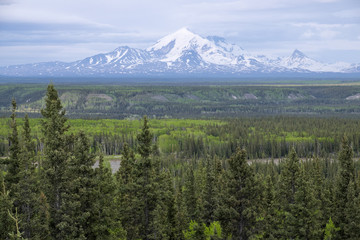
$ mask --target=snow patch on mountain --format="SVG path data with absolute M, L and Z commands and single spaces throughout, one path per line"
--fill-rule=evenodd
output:
M 126 46 L 121 46 L 110 52 L 98 54 L 81 60 L 69 63 L 57 62 L 51 62 L 0 67 L 0 75 L 9 76 L 98 76 L 131 75 L 172 74 L 172 73 L 183 74 L 203 73 L 210 74 L 231 74 L 254 73 L 306 73 L 317 72 L 360 73 L 360 64 L 352 64 L 340 62 L 332 64 L 322 63 L 310 58 L 297 49 L 289 57 L 270 57 L 263 55 L 259 55 L 251 54 L 235 44 L 228 43 L 223 37 L 214 36 L 202 37 L 192 32 L 186 28 L 183 28 L 162 38 L 154 44 L 145 50 L 133 48 Z

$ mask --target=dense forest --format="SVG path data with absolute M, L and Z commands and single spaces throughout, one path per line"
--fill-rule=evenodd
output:
M 22 120 L 17 117 L 17 102 L 13 99 L 8 136 L 9 148 L 4 146 L 1 160 L 0 227 L 0 239 L 327 239 L 360 239 L 360 193 L 359 163 L 353 159 L 359 152 L 358 120 L 354 119 L 323 119 L 319 121 L 312 118 L 259 118 L 224 120 L 204 123 L 175 128 L 168 123 L 169 131 L 161 134 L 162 128 L 152 128 L 158 123 L 143 116 L 142 122 L 136 121 L 139 128 L 124 135 L 119 128 L 117 134 L 96 134 L 92 131 L 73 131 L 72 121 L 68 120 L 58 92 L 51 83 L 47 89 L 40 120 L 30 120 L 26 114 Z M 105 158 L 105 154 L 121 154 L 120 169 L 113 174 Z M 170 134 L 178 128 L 184 131 L 190 128 L 206 133 L 200 139 L 194 130 L 193 135 L 185 132 L 183 137 Z M 268 161 L 248 161 L 249 159 L 267 157 Z M 212 145 L 210 139 L 223 142 L 223 146 L 216 142 Z M 98 158 L 99 167 L 93 167 Z M 284 157 L 280 160 L 275 161 L 274 157 Z
M 200 158 L 208 155 L 216 155 L 222 158 L 229 158 L 238 147 L 245 148 L 249 159 L 284 158 L 289 154 L 290 147 L 294 147 L 299 157 L 304 158 L 309 158 L 313 156 L 332 158 L 339 150 L 342 138 L 345 134 L 351 143 L 354 151 L 354 156 L 358 157 L 360 150 L 360 134 L 358 130 L 360 123 L 359 119 L 332 117 L 333 118 L 319 117 L 289 116 L 275 116 L 273 117 L 246 117 L 226 119 L 151 119 L 150 129 L 153 134 L 161 154 L 178 158 Z M 120 155 L 126 142 L 132 150 L 137 148 L 136 137 L 140 130 L 142 124 L 140 120 L 128 120 L 106 119 L 91 120 L 87 119 L 69 119 L 68 121 L 71 127 L 67 133 L 74 134 L 83 131 L 89 139 L 92 153 L 99 153 L 99 145 L 105 156 L 110 155 Z M 0 118 L 0 156 L 7 156 L 9 149 L 8 135 L 11 131 L 8 118 Z M 41 119 L 29 119 L 29 123 L 32 129 L 32 136 L 36 143 L 36 151 L 41 151 L 42 142 L 41 137 Z M 23 119 L 18 119 L 18 124 L 24 124 Z
M 279 84 L 264 83 L 259 85 L 236 84 L 236 82 L 231 85 L 215 85 L 211 83 L 200 85 L 172 85 L 168 86 L 158 85 L 117 85 L 113 84 L 95 85 L 82 85 L 60 84 L 57 88 L 60 98 L 69 118 L 112 119 L 140 118 L 144 115 L 154 118 L 221 118 L 253 116 L 301 115 L 308 116 L 338 116 L 357 117 L 360 113 L 360 87 L 359 82 L 352 83 L 351 81 L 319 84 L 315 81 L 309 81 L 305 84 L 293 85 L 293 80 Z M 18 115 L 27 113 L 31 117 L 41 117 L 40 111 L 45 105 L 44 97 L 46 85 L 41 84 L 0 84 L 0 117 L 8 117 L 10 113 L 9 104 L 9 99 L 15 97 L 18 104 Z

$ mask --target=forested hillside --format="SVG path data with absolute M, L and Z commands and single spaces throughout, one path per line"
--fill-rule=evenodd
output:
M 12 102 L 11 117 L 2 121 L 1 136 L 7 136 L 8 146 L 2 145 L 1 171 L 0 216 L 0 239 L 218 239 L 360 239 L 360 165 L 353 157 L 358 155 L 359 149 L 358 120 L 354 119 L 286 117 L 250 118 L 211 121 L 199 120 L 154 120 L 143 117 L 141 121 L 89 120 L 68 120 L 59 94 L 52 85 L 48 85 L 40 120 L 17 117 L 18 105 L 14 98 Z M 108 163 L 103 157 L 107 154 L 120 154 L 121 162 L 119 170 L 113 174 Z M 249 164 L 248 159 L 266 158 L 270 161 L 254 161 Z M 99 167 L 93 168 L 97 157 L 99 161 Z M 270 160 L 278 157 L 285 157 L 278 161 Z
M 254 116 L 299 115 L 314 116 L 343 116 L 352 117 L 360 115 L 360 85 L 356 83 L 318 84 L 313 84 L 293 85 L 288 83 L 249 85 L 244 84 L 232 85 L 213 85 L 209 83 L 201 86 L 188 84 L 184 86 L 172 85 L 168 86 L 128 85 L 58 85 L 60 98 L 69 118 L 79 118 L 102 119 L 106 118 L 121 119 L 132 118 L 138 119 L 145 115 L 154 118 L 220 118 Z M 9 101 L 13 96 L 17 99 L 19 115 L 26 113 L 30 116 L 41 117 L 40 111 L 45 105 L 44 96 L 46 86 L 39 84 L 9 84 L 0 86 L 0 116 L 5 117 L 10 116 L 10 106 Z

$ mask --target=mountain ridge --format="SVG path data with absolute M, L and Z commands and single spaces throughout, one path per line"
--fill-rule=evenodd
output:
M 102 53 L 69 63 L 58 61 L 0 67 L 0 75 L 7 76 L 103 76 L 142 75 L 146 76 L 160 74 L 205 74 L 236 75 L 256 73 L 262 73 L 266 74 L 281 73 L 360 73 L 360 64 L 338 63 L 332 64 L 322 63 L 308 57 L 304 53 L 296 48 L 291 55 L 287 57 L 270 58 L 264 55 L 256 55 L 252 54 L 235 44 L 228 43 L 223 37 L 214 36 L 202 37 L 192 32 L 185 27 L 160 39 L 153 45 L 145 49 L 132 48 L 127 46 L 121 46 L 108 53 Z

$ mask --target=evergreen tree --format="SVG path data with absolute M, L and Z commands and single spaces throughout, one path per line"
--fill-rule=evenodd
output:
M 117 240 L 126 239 L 126 231 L 122 226 L 116 209 L 119 208 L 114 200 L 116 192 L 116 184 L 114 181 L 112 174 L 111 169 L 104 166 L 104 158 L 101 152 L 99 159 L 99 167 L 95 169 L 96 184 L 92 215 L 89 220 L 92 233 L 88 239 L 111 240 Z M 130 231 L 128 236 L 132 236 Z M 121 218 L 124 215 L 120 215 Z M 127 239 L 133 239 L 128 237 Z
M 15 228 L 12 220 L 9 215 L 9 211 L 12 211 L 13 207 L 13 201 L 9 195 L 9 191 L 6 188 L 4 180 L 2 171 L 0 171 L 0 182 L 1 186 L 0 199 L 0 239 L 4 239 L 5 240 L 10 239 L 9 234 L 14 232 Z
M 342 239 L 347 238 L 345 231 L 345 229 L 348 223 L 346 213 L 346 207 L 348 203 L 355 199 L 349 199 L 348 197 L 353 195 L 348 193 L 349 187 L 350 182 L 355 182 L 354 173 L 354 164 L 352 159 L 353 153 L 352 149 L 348 141 L 347 137 L 344 137 L 342 141 L 341 149 L 339 153 L 338 159 L 340 166 L 339 172 L 337 177 L 336 184 L 334 204 L 335 207 L 334 212 L 334 224 L 341 229 L 337 232 L 337 238 Z
M 116 174 L 118 194 L 116 202 L 117 202 L 119 214 L 118 214 L 122 224 L 127 234 L 128 239 L 140 239 L 140 229 L 141 219 L 142 213 L 140 199 L 137 198 L 138 190 L 140 186 L 136 184 L 138 175 L 135 161 L 135 157 L 134 153 L 125 142 L 123 149 L 120 168 Z
M 282 225 L 278 223 L 279 215 L 278 217 L 279 211 L 279 207 L 276 201 L 275 194 L 274 183 L 273 185 L 272 179 L 270 175 L 267 175 L 266 178 L 265 186 L 264 191 L 265 191 L 264 198 L 264 218 L 262 230 L 263 234 L 262 235 L 263 239 L 278 239 L 278 235 L 281 230 L 277 228 Z
M 326 223 L 331 216 L 332 208 L 332 197 L 329 188 L 328 184 L 329 185 L 324 176 L 322 172 L 322 168 L 321 165 L 322 161 L 320 159 L 316 158 L 312 161 L 312 165 L 311 168 L 309 172 L 311 175 L 311 185 L 313 189 L 315 196 L 315 198 L 319 201 L 320 207 L 320 218 L 319 220 L 322 224 L 322 228 L 324 228 Z
M 155 229 L 151 239 L 174 239 L 175 221 L 175 211 L 174 192 L 172 184 L 171 176 L 170 176 L 169 172 L 163 170 L 160 174 L 159 181 L 158 196 L 156 208 L 154 210 L 153 215 L 153 219 L 154 219 L 152 228 Z
M 153 220 L 153 216 L 152 212 L 154 211 L 157 204 L 157 186 L 154 165 L 151 158 L 152 150 L 152 140 L 153 136 L 149 128 L 148 121 L 146 116 L 144 116 L 143 121 L 143 125 L 141 131 L 137 136 L 138 147 L 137 149 L 141 157 L 136 165 L 137 171 L 136 183 L 138 187 L 137 192 L 137 199 L 139 202 L 139 206 L 142 211 L 140 218 L 141 222 L 140 226 L 140 230 L 141 238 L 145 240 L 149 240 L 154 230 L 151 228 Z
M 298 186 L 297 185 L 297 179 L 299 178 L 300 170 L 300 163 L 294 148 L 292 148 L 287 159 L 286 160 L 284 164 L 283 169 L 281 169 L 280 180 L 280 184 L 279 189 L 280 193 L 279 198 L 280 201 L 284 207 L 285 211 L 289 211 L 290 209 L 290 205 L 295 203 L 295 194 Z
M 197 197 L 197 192 L 195 183 L 195 179 L 194 172 L 192 167 L 190 167 L 187 173 L 185 182 L 184 191 L 184 200 L 187 212 L 187 215 L 190 220 L 198 221 L 199 219 L 198 206 L 197 207 L 198 202 Z
M 256 225 L 256 205 L 261 203 L 257 202 L 257 197 L 259 193 L 257 190 L 258 189 L 253 170 L 247 163 L 246 158 L 246 151 L 242 149 L 238 148 L 235 154 L 229 159 L 229 169 L 227 173 L 227 192 L 222 197 L 222 201 L 224 201 L 224 206 L 221 207 L 218 212 L 218 218 L 227 235 L 232 235 L 232 239 L 248 239 L 254 235 L 254 229 Z
M 34 205 L 34 211 L 36 214 L 32 221 L 33 227 L 32 226 L 33 232 L 33 239 L 36 240 L 49 240 L 53 238 L 51 238 L 50 227 L 50 206 L 44 193 L 40 192 L 36 201 L 38 204 Z
M 16 118 L 16 113 L 17 105 L 15 99 L 12 99 L 12 110 L 10 126 L 12 131 L 11 130 L 11 135 L 9 137 L 9 145 L 10 143 L 9 152 L 10 154 L 8 159 L 5 163 L 7 164 L 7 173 L 5 177 L 5 182 L 9 191 L 10 196 L 14 196 L 18 194 L 18 187 L 20 167 L 20 161 L 19 157 L 21 150 L 18 133 Z M 16 200 L 15 203 L 16 208 L 18 204 Z
M 183 231 L 187 228 L 187 225 L 190 220 L 187 216 L 186 207 L 183 197 L 183 194 L 182 187 L 179 183 L 176 193 L 175 198 L 175 211 L 176 209 L 175 218 L 175 219 L 174 239 L 180 239 L 178 240 L 184 239 Z
M 68 161 L 67 167 L 64 172 L 64 180 L 67 186 L 63 194 L 61 210 L 62 217 L 61 228 L 61 235 L 62 239 L 88 239 L 93 237 L 94 233 L 91 225 L 88 224 L 93 210 L 93 204 L 97 197 L 94 192 L 96 184 L 94 174 L 93 166 L 95 162 L 94 156 L 90 152 L 90 147 L 88 140 L 83 132 L 81 132 L 75 138 L 73 153 L 73 155 Z
M 360 239 L 360 200 L 359 196 L 356 196 L 355 187 L 355 183 L 351 180 L 348 186 L 347 193 L 347 201 L 345 207 L 345 222 L 343 231 L 344 235 L 343 239 L 350 239 L 354 240 L 356 239 Z
M 217 204 L 217 199 L 216 182 L 215 175 L 216 171 L 210 162 L 209 156 L 208 158 L 207 156 L 206 162 L 205 175 L 206 173 L 205 180 L 205 186 L 203 195 L 204 203 L 204 212 L 203 216 L 205 224 L 208 225 L 215 220 L 215 215 Z
M 283 229 L 279 232 L 281 238 L 290 238 L 294 237 L 294 226 L 292 226 L 292 221 L 294 216 L 290 213 L 295 203 L 295 194 L 297 190 L 298 186 L 298 181 L 300 174 L 300 163 L 294 148 L 292 148 L 287 159 L 285 161 L 281 169 L 279 183 L 279 188 L 277 196 L 277 200 L 281 207 L 279 214 L 280 220 L 281 225 L 278 226 L 279 229 Z
M 24 123 L 23 140 L 20 156 L 20 168 L 18 189 L 19 193 L 17 197 L 19 206 L 19 218 L 21 222 L 21 230 L 23 234 L 22 236 L 27 239 L 38 239 L 41 237 L 46 240 L 46 233 L 48 226 L 40 223 L 44 220 L 38 219 L 42 217 L 39 211 L 40 197 L 40 193 L 38 173 L 36 169 L 37 167 L 37 162 L 34 144 L 31 137 L 31 132 L 28 115 L 25 115 Z
M 316 199 L 313 189 L 311 187 L 311 183 L 307 176 L 305 172 L 303 164 L 297 181 L 297 189 L 294 196 L 294 203 L 290 207 L 290 211 L 287 215 L 287 228 L 291 231 L 288 233 L 292 239 L 320 239 L 321 234 L 320 209 L 320 205 L 318 199 Z
M 68 160 L 71 154 L 72 138 L 65 135 L 69 127 L 66 123 L 65 111 L 62 106 L 57 92 L 52 84 L 50 84 L 47 89 L 45 101 L 45 108 L 40 111 L 43 116 L 42 123 L 42 129 L 44 148 L 44 159 L 42 164 L 43 170 L 43 174 L 44 192 L 50 205 L 51 222 L 50 226 L 51 234 L 54 239 L 62 239 L 65 234 L 67 233 L 63 232 L 63 216 L 61 210 L 63 203 L 63 197 L 67 187 L 66 185 L 65 172 L 67 168 Z

